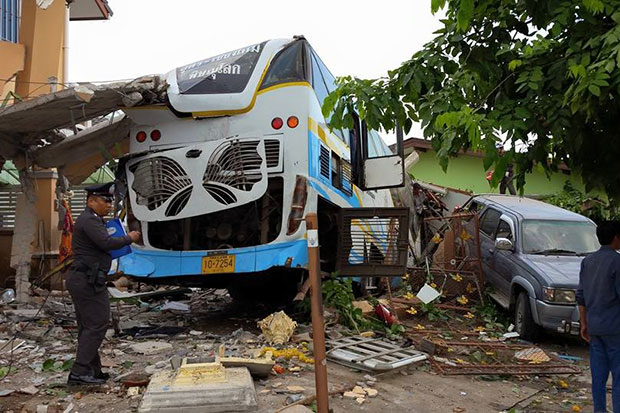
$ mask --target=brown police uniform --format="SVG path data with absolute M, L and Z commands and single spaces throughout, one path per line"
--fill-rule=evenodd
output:
M 109 251 L 131 244 L 131 238 L 127 235 L 120 237 L 111 237 L 108 233 L 103 218 L 96 214 L 91 208 L 87 207 L 80 215 L 75 225 L 72 243 L 74 261 L 66 279 L 66 286 L 72 298 L 74 304 L 78 327 L 78 341 L 76 359 L 71 371 L 70 380 L 72 375 L 102 377 L 100 357 L 98 351 L 109 325 L 110 313 L 109 297 L 105 285 L 106 277 L 111 265 L 111 259 Z

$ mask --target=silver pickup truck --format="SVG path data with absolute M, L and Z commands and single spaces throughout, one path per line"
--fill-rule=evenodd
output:
M 491 295 L 500 305 L 514 314 L 515 329 L 523 339 L 536 340 L 542 328 L 568 334 L 579 334 L 579 316 L 575 298 L 581 262 L 584 256 L 597 250 L 599 245 L 596 235 L 596 225 L 586 217 L 540 201 L 521 197 L 500 195 L 480 195 L 471 198 L 462 209 L 478 212 L 483 274 L 487 284 L 493 287 Z

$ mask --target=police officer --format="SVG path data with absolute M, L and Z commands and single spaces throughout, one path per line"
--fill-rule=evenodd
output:
M 122 237 L 112 237 L 108 234 L 103 217 L 111 211 L 114 190 L 113 183 L 86 187 L 87 194 L 87 207 L 80 215 L 75 224 L 72 245 L 74 261 L 66 278 L 66 285 L 74 304 L 78 327 L 78 341 L 76 359 L 68 378 L 68 384 L 102 384 L 109 378 L 108 374 L 102 372 L 98 350 L 104 338 L 109 324 L 110 312 L 109 299 L 105 283 L 111 263 L 110 251 L 117 249 L 137 241 L 140 237 L 139 231 L 133 231 Z

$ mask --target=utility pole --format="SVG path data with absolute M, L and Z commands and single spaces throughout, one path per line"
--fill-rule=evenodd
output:
M 320 268 L 318 228 L 318 221 L 316 213 L 308 213 L 305 217 L 307 233 L 309 275 L 311 282 L 311 313 L 313 336 L 314 360 L 315 380 L 317 407 L 317 413 L 329 413 L 328 389 L 326 351 L 323 308 Z

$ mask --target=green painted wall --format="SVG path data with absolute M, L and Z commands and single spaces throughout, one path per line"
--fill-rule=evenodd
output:
M 464 155 L 455 158 L 451 158 L 446 173 L 442 170 L 434 151 L 418 152 L 420 158 L 417 164 L 413 165 L 409 172 L 415 179 L 447 187 L 479 193 L 499 192 L 499 188 L 491 189 L 487 180 L 482 158 Z M 525 195 L 547 195 L 560 192 L 566 181 L 570 180 L 576 189 L 585 190 L 580 177 L 561 173 L 557 173 L 548 178 L 540 167 L 526 177 Z

